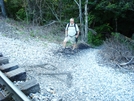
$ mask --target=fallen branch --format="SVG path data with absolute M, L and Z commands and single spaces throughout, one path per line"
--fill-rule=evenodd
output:
M 118 65 L 123 66 L 127 65 L 132 64 L 132 62 L 134 58 L 133 56 L 130 60 L 131 61 L 129 61 L 125 63 L 121 63 Z
M 52 21 L 52 22 L 46 25 L 43 26 L 45 27 L 49 26 L 58 22 L 59 21 Z
M 87 29 L 90 31 L 95 35 L 98 33 L 94 30 L 90 28 Z

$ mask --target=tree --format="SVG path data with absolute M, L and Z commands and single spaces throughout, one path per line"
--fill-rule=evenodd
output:
M 88 4 L 88 0 L 86 0 L 85 5 L 85 40 L 87 43 L 88 38 L 87 40 L 88 36 L 88 7 L 87 9 Z
M 81 39 L 83 42 L 85 40 L 85 36 L 84 29 L 84 24 L 82 14 L 82 4 L 81 0 L 79 0 L 79 4 L 77 0 L 74 0 L 76 3 L 79 9 L 79 13 L 80 25 L 80 31 L 82 36 Z
M 0 4 L 3 17 L 6 17 L 6 13 L 5 9 L 4 0 L 0 0 Z

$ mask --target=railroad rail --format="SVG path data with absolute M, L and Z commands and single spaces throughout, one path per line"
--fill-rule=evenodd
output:
M 3 94 L 4 98 L 6 96 L 10 97 L 8 96 L 12 96 L 12 98 L 16 101 L 30 101 L 30 99 L 28 99 L 28 97 L 20 90 L 4 75 L 0 70 L 0 84 L 3 90 L 7 91 L 7 94 Z
M 19 66 L 13 63 L 9 63 L 8 57 L 7 59 L 5 56 L 4 58 L 2 53 L 0 53 L 0 101 L 31 101 L 31 99 L 26 96 L 32 93 L 40 92 L 40 88 L 39 85 L 35 79 L 33 79 L 26 81 L 26 73 L 24 69 L 23 68 L 19 68 Z M 24 82 L 19 84 L 18 86 L 14 85 L 13 81 L 24 81 Z

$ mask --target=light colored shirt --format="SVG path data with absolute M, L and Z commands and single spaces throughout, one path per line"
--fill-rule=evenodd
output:
M 79 31 L 79 29 L 76 23 L 74 27 L 74 24 L 71 24 L 70 22 L 69 28 L 67 23 L 66 28 L 67 29 L 64 29 L 68 31 L 68 35 L 71 36 L 75 36 L 77 31 Z M 76 30 L 75 28 L 76 25 Z

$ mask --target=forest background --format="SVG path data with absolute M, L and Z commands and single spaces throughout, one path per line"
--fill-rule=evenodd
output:
M 37 25 L 41 26 L 48 25 L 52 23 L 56 23 L 62 27 L 70 21 L 68 20 L 72 17 L 74 18 L 76 23 L 79 25 L 81 33 L 81 40 L 97 45 L 98 45 L 102 44 L 103 40 L 105 40 L 112 33 L 118 32 L 127 36 L 131 38 L 132 38 L 134 31 L 134 27 L 133 29 L 134 23 L 134 1 L 132 0 L 0 0 L 1 10 L 2 13 L 4 17 L 8 17 L 19 21 L 23 21 L 27 23 L 27 24 L 32 23 L 33 25 Z

